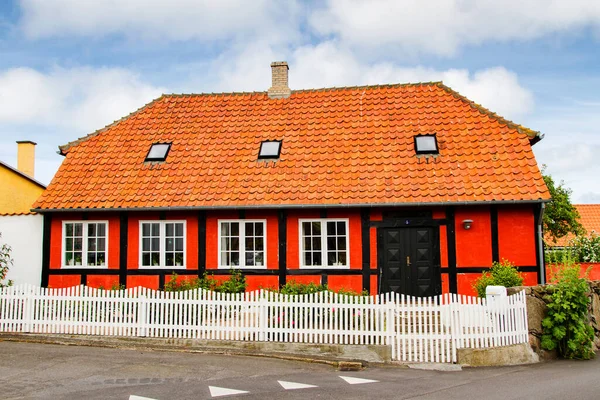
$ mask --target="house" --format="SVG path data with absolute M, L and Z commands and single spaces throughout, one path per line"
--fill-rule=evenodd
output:
M 594 233 L 600 236 L 600 204 L 573 204 L 580 216 L 579 222 L 580 222 L 588 235 Z M 561 249 L 570 246 L 570 242 L 575 239 L 575 235 L 571 234 L 567 234 L 567 235 L 557 239 L 555 242 L 547 236 L 546 243 L 550 248 Z
M 115 284 L 160 288 L 173 272 L 182 277 L 195 277 L 207 272 L 226 277 L 234 267 L 247 276 L 250 289 L 281 285 L 288 281 L 326 283 L 331 287 L 374 292 L 393 291 L 422 296 L 446 292 L 471 293 L 471 282 L 496 260 L 508 259 L 525 271 L 527 284 L 543 280 L 541 221 L 543 205 L 550 198 L 531 148 L 542 135 L 500 117 L 438 82 L 301 90 L 289 89 L 287 62 L 274 62 L 272 66 L 272 86 L 267 92 L 164 95 L 107 127 L 59 148 L 65 159 L 49 186 L 33 207 L 45 217 L 42 284 L 54 287 L 84 284 L 109 287 Z
M 35 159 L 35 149 L 36 143 L 29 141 L 18 141 L 17 146 L 17 169 L 1 161 L 0 162 L 0 187 L 2 187 L 2 195 L 0 199 L 0 244 L 7 244 L 12 247 L 11 257 L 15 263 L 10 267 L 7 278 L 12 280 L 16 283 L 27 283 L 39 285 L 41 276 L 42 240 L 42 229 L 43 217 L 31 211 L 32 205 L 45 189 L 45 185 L 34 179 Z

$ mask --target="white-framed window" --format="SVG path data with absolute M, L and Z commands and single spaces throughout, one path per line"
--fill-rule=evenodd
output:
M 185 250 L 186 228 L 186 221 L 160 220 L 162 221 L 140 221 L 140 268 L 185 268 L 186 257 Z
M 257 269 L 266 268 L 266 253 L 265 249 L 266 239 L 266 220 L 218 220 L 219 248 L 219 268 L 225 269 L 232 268 L 255 268 Z
M 108 257 L 108 221 L 63 221 L 63 241 L 62 264 L 64 268 L 86 268 L 91 267 L 106 268 Z
M 300 255 L 300 262 L 301 268 L 349 268 L 349 248 L 348 219 L 299 219 Z

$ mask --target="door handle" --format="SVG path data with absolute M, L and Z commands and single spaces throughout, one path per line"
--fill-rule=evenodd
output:
M 409 266 L 411 265 L 410 260 L 410 256 L 407 256 L 406 259 L 406 265 Z

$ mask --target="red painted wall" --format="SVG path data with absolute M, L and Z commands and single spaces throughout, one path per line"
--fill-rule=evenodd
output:
M 500 260 L 506 259 L 517 266 L 536 266 L 536 256 L 535 233 L 533 207 L 498 207 L 498 234 L 499 252 Z
M 476 267 L 491 266 L 492 261 L 491 222 L 490 211 L 489 207 L 467 207 L 463 208 L 457 208 L 455 212 L 456 250 L 457 268 L 466 267 Z M 462 221 L 468 219 L 473 221 L 472 225 L 470 229 L 464 229 Z
M 108 290 L 112 289 L 114 287 L 119 287 L 119 275 L 87 275 L 87 286 L 97 288 L 102 288 Z
M 48 287 L 53 288 L 64 288 L 73 286 L 77 286 L 81 284 L 81 275 L 50 275 L 49 280 Z

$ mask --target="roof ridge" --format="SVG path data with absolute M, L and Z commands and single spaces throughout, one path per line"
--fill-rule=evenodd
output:
M 468 104 L 481 113 L 488 116 L 509 127 L 516 130 L 520 133 L 525 134 L 530 138 L 532 145 L 543 138 L 543 136 L 539 131 L 535 131 L 531 129 L 507 119 L 493 112 L 479 104 L 469 99 L 455 90 L 446 85 L 442 82 L 439 82 L 438 86 L 442 88 L 456 98 Z
M 332 91 L 354 89 L 374 89 L 386 87 L 407 87 L 430 86 L 438 86 L 443 82 L 439 81 L 430 81 L 426 82 L 417 82 L 385 84 L 365 85 L 346 86 L 300 89 L 291 90 L 292 93 L 327 91 Z M 176 93 L 164 94 L 165 97 L 181 97 L 204 96 L 214 96 L 237 95 L 267 94 L 267 91 L 253 91 L 249 92 L 215 92 L 207 93 L 209 92 L 193 93 Z
M 78 145 L 85 141 L 94 137 L 101 133 L 102 133 L 124 121 L 129 118 L 141 112 L 168 95 L 162 94 L 160 96 L 147 103 L 138 109 L 119 119 L 89 134 L 67 143 L 64 145 L 58 146 L 59 150 L 59 154 L 64 156 L 69 152 L 70 148 Z

